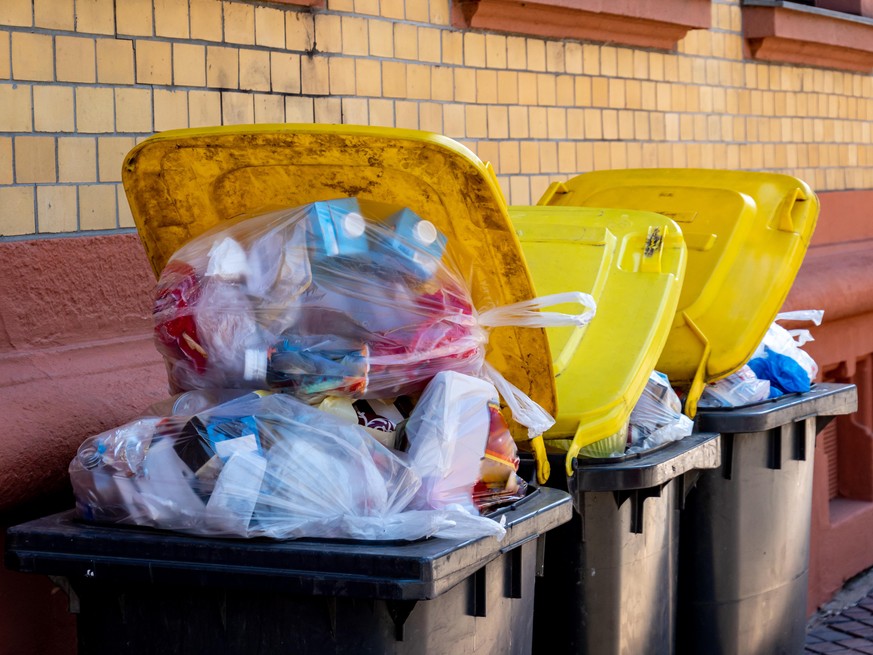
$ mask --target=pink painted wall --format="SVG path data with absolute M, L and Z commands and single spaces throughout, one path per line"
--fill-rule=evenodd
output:
M 838 460 L 837 467 L 839 497 L 829 499 L 829 457 L 820 438 L 816 445 L 812 519 L 809 601 L 808 608 L 811 612 L 830 599 L 846 580 L 873 565 L 873 496 L 873 371 L 873 255 L 869 249 L 873 239 L 873 190 L 821 193 L 822 212 L 812 245 L 786 302 L 785 309 L 824 309 L 823 326 L 811 329 L 816 340 L 804 347 L 820 365 L 822 379 L 856 383 L 859 393 L 859 409 L 855 414 L 837 419 Z

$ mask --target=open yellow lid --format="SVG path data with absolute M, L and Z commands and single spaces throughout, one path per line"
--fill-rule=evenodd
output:
M 751 357 L 786 298 L 807 249 L 818 216 L 819 202 L 809 186 L 799 179 L 785 175 L 751 172 L 695 169 L 640 169 L 596 172 L 580 175 L 564 183 L 553 183 L 538 204 L 546 205 L 608 207 L 655 211 L 679 222 L 688 248 L 688 268 L 670 335 L 656 367 L 675 384 L 689 388 L 685 411 L 692 417 L 705 383 L 721 379 L 742 367 Z
M 419 131 L 351 126 L 282 124 L 234 126 L 164 132 L 143 141 L 126 156 L 121 176 L 137 228 L 155 273 L 159 274 L 172 254 L 188 241 L 225 220 L 269 206 L 293 206 L 351 196 L 404 206 L 436 225 L 448 238 L 448 255 L 469 282 L 474 302 L 480 310 L 534 298 L 534 288 L 492 170 L 465 147 L 445 137 Z M 488 359 L 505 377 L 554 415 L 557 408 L 547 337 L 542 329 L 501 327 L 492 331 Z
M 597 302 L 597 313 L 586 327 L 559 327 L 547 329 L 553 359 L 559 407 L 554 427 L 544 435 L 548 439 L 572 439 L 566 459 L 568 475 L 572 475 L 572 461 L 581 448 L 623 430 L 665 344 L 675 314 L 686 266 L 686 247 L 677 224 L 667 217 L 645 211 L 559 207 L 509 207 L 509 212 L 539 294 L 543 295 L 579 290 L 592 294 Z M 554 310 L 572 312 L 573 308 L 557 306 Z

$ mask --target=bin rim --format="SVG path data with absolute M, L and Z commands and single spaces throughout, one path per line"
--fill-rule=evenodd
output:
M 575 457 L 573 461 L 574 475 L 568 481 L 570 491 L 574 496 L 583 492 L 614 491 L 627 491 L 658 487 L 686 473 L 696 470 L 716 469 L 721 465 L 721 434 L 714 432 L 695 432 L 664 447 L 640 453 L 638 457 L 624 458 L 614 463 L 604 462 L 588 463 Z
M 722 433 L 751 433 L 767 431 L 789 423 L 796 422 L 814 417 L 831 417 L 850 414 L 858 409 L 858 394 L 856 385 L 843 383 L 817 383 L 812 385 L 809 392 L 785 394 L 779 397 L 743 406 L 724 408 L 701 408 L 695 419 L 695 428 L 704 431 L 716 430 Z

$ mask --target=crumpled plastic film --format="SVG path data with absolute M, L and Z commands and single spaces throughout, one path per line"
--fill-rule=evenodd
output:
M 69 467 L 78 512 L 84 519 L 104 523 L 146 526 L 205 536 L 294 538 L 321 537 L 378 540 L 412 540 L 430 536 L 503 537 L 503 526 L 456 503 L 408 509 L 422 484 L 415 462 L 383 446 L 360 426 L 351 425 L 284 394 L 254 392 L 189 416 L 145 417 L 85 440 Z

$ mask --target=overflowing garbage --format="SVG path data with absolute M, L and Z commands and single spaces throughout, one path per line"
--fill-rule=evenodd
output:
M 698 403 L 699 408 L 736 407 L 763 401 L 770 397 L 770 381 L 765 379 L 759 379 L 752 368 L 748 365 L 744 365 L 740 370 L 718 381 L 709 384 L 704 390 Z
M 508 425 L 516 420 L 534 437 L 549 429 L 555 420 L 486 362 L 489 330 L 502 326 L 534 327 L 585 326 L 594 316 L 595 303 L 589 295 L 574 291 L 482 311 L 474 305 L 468 286 L 447 253 L 448 239 L 434 225 L 406 209 L 352 197 L 265 212 L 228 221 L 188 242 L 171 257 L 158 280 L 154 304 L 155 342 L 166 362 L 171 391 L 178 396 L 140 419 L 86 440 L 69 467 L 80 514 L 88 520 L 155 527 L 202 535 L 287 538 L 416 539 L 431 536 L 501 536 L 502 526 L 480 513 L 523 498 L 528 484 L 517 475 L 519 456 Z M 749 363 L 736 373 L 705 388 L 700 407 L 733 407 L 809 388 L 818 367 L 799 346 L 810 338 L 808 331 L 790 333 L 774 322 Z M 693 425 L 666 375 L 654 371 L 623 429 L 580 450 L 582 457 L 611 457 L 644 452 L 690 435 Z M 581 306 L 578 314 L 539 311 L 569 301 Z M 821 320 L 821 311 L 778 316 L 777 320 Z
M 69 469 L 80 515 L 87 520 L 154 527 L 201 535 L 243 537 L 324 537 L 389 540 L 441 536 L 502 536 L 503 528 L 495 521 L 480 516 L 472 500 L 472 488 L 481 477 L 482 457 L 490 438 L 492 407 L 498 397 L 492 384 L 462 374 L 447 372 L 438 374 L 410 416 L 406 426 L 407 454 L 384 446 L 361 425 L 321 411 L 285 394 L 254 391 L 194 414 L 142 418 L 84 441 Z M 512 476 L 512 492 L 524 488 L 512 465 L 513 449 L 504 483 Z
M 808 392 L 818 373 L 818 366 L 809 354 L 802 350 L 801 346 L 814 339 L 808 329 L 786 330 L 778 321 L 812 322 L 819 326 L 823 316 L 823 310 L 803 310 L 778 314 L 748 363 L 736 373 L 707 386 L 701 397 L 699 407 L 709 408 L 742 406 L 778 397 L 786 393 L 801 393 Z
M 642 452 L 683 438 L 691 434 L 694 422 L 682 412 L 682 405 L 665 374 L 654 370 L 648 381 L 641 397 L 631 413 L 629 424 L 628 453 Z
M 808 329 L 785 330 L 778 322 L 785 321 L 821 323 L 823 313 L 820 309 L 779 313 L 749 362 L 736 372 L 722 379 L 707 385 L 697 405 L 702 409 L 740 407 L 778 397 L 786 393 L 801 393 L 809 391 L 818 371 L 817 363 L 800 347 L 813 339 Z M 677 394 L 666 375 L 655 370 L 651 375 L 640 398 L 632 411 L 626 428 L 607 438 L 584 447 L 580 451 L 580 456 L 591 458 L 615 457 L 644 452 L 688 436 L 693 431 L 693 421 L 683 413 L 684 389 Z
M 694 422 L 682 412 L 682 404 L 666 375 L 654 370 L 650 376 L 639 399 L 631 412 L 627 425 L 614 435 L 593 443 L 580 449 L 580 456 L 590 458 L 604 458 L 617 457 L 644 452 L 683 438 L 691 434 Z
M 208 536 L 293 538 L 320 537 L 382 540 L 503 535 L 502 525 L 480 513 L 523 498 L 528 486 L 516 473 L 520 459 L 507 420 L 525 425 L 531 438 L 550 428 L 555 419 L 484 361 L 491 327 L 585 326 L 596 306 L 589 295 L 575 291 L 478 312 L 464 281 L 446 255 L 447 239 L 434 225 L 404 208 L 350 198 L 267 212 L 226 222 L 187 243 L 172 256 L 158 280 L 154 308 L 156 345 L 166 361 L 171 391 L 179 395 L 138 420 L 85 440 L 69 467 L 79 513 L 85 520 L 152 527 Z M 570 301 L 582 307 L 577 315 L 538 310 Z

